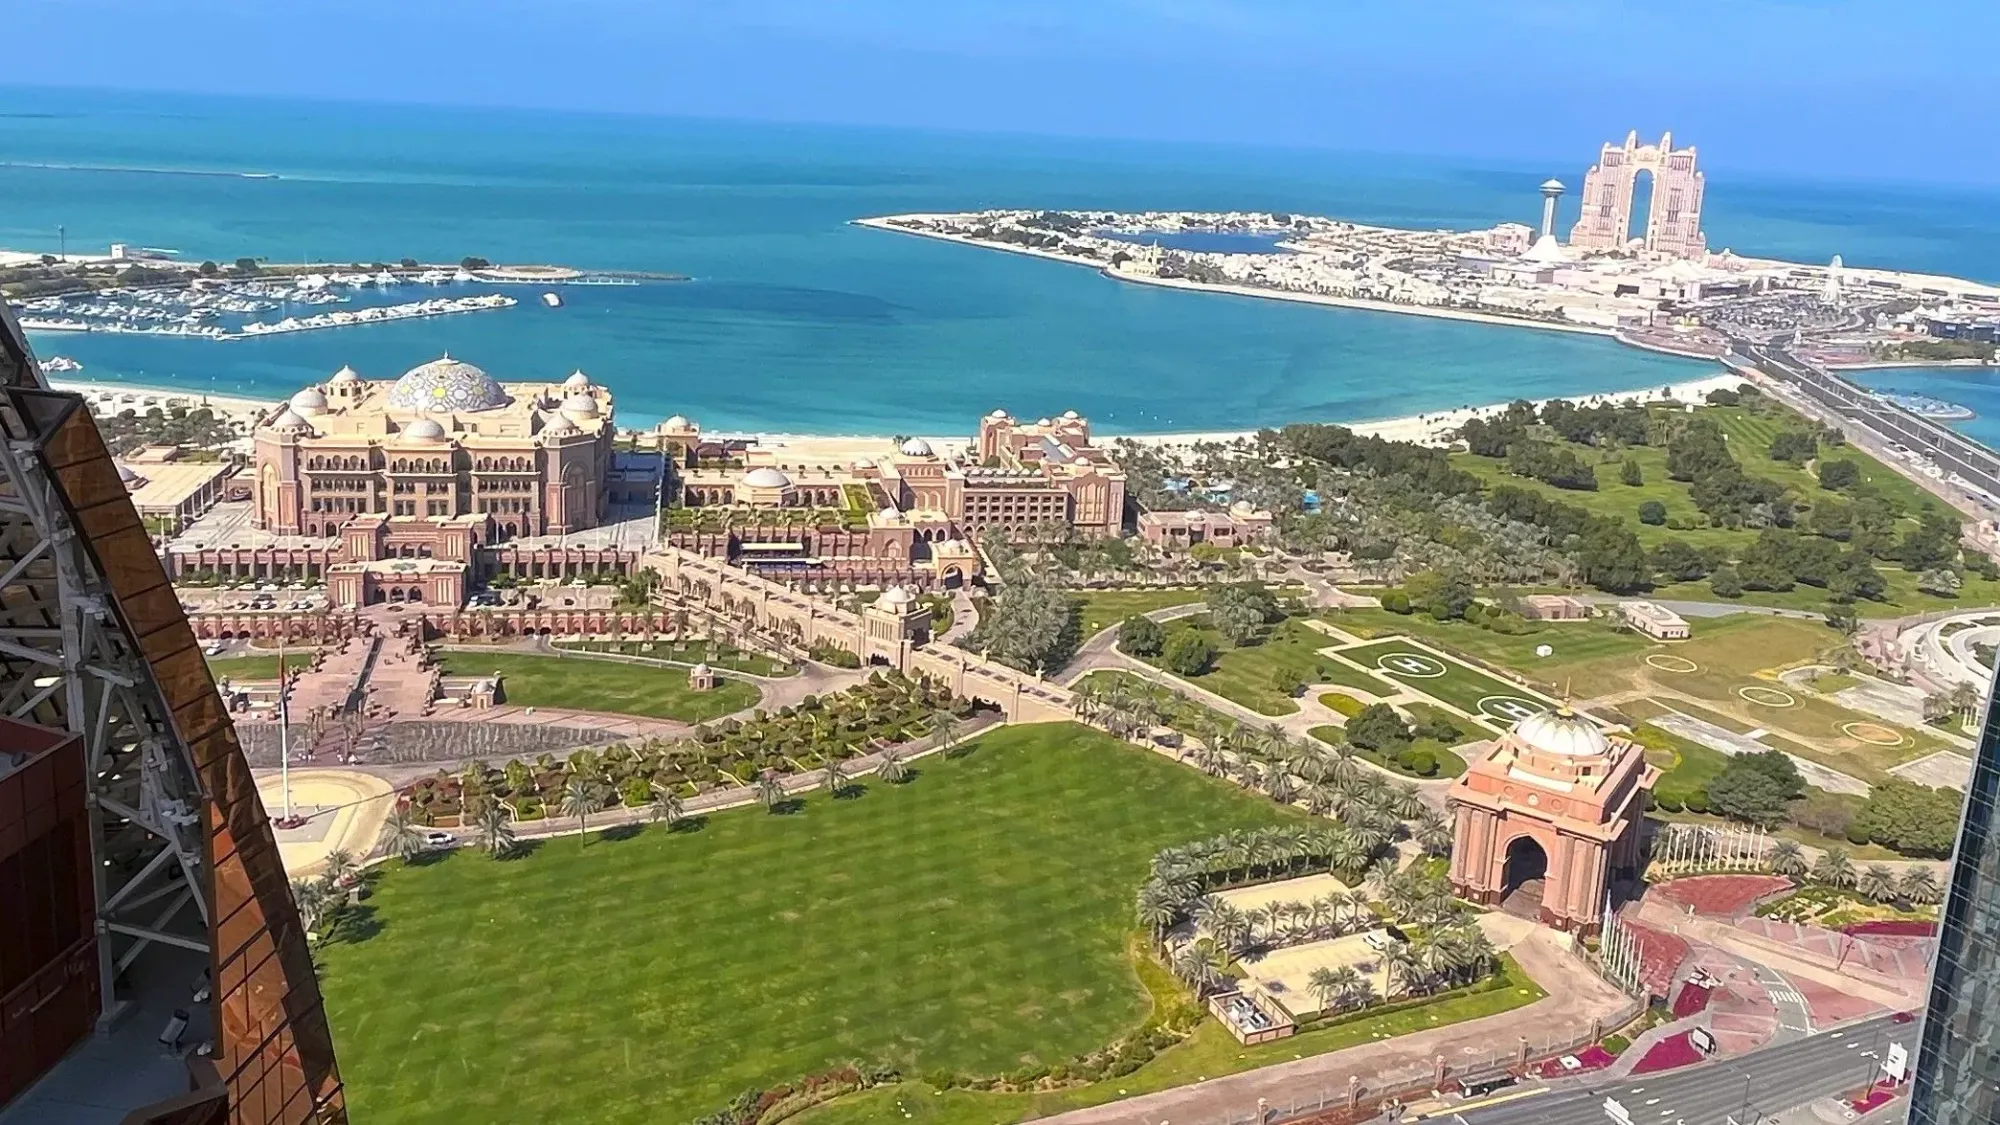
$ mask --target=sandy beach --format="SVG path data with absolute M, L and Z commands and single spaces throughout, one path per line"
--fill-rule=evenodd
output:
M 129 408 L 143 410 L 148 397 L 164 407 L 171 400 L 206 405 L 219 415 L 252 424 L 275 408 L 276 402 L 236 396 L 206 395 L 171 388 L 145 387 L 120 382 L 52 381 L 54 389 L 80 393 L 97 403 L 108 403 L 113 410 Z M 1357 432 L 1396 441 L 1443 445 L 1447 435 L 1472 418 L 1489 416 L 1504 410 L 1511 399 L 1482 405 L 1375 420 L 1337 419 L 1301 419 L 1297 421 L 1344 425 Z M 891 435 L 822 435 L 765 431 L 708 431 L 706 436 L 719 440 L 750 440 L 759 444 L 789 448 L 808 460 L 836 460 L 879 456 Z M 1734 373 L 1720 372 L 1714 375 L 1658 387 L 1557 397 L 1584 405 L 1672 401 L 1681 404 L 1699 404 L 1712 390 L 1738 387 L 1747 381 Z M 1147 445 L 1190 445 L 1207 442 L 1227 442 L 1254 436 L 1256 429 L 1221 431 L 1128 434 L 1100 432 L 1101 440 L 1128 440 Z M 919 435 L 942 454 L 962 454 L 970 442 L 965 435 Z

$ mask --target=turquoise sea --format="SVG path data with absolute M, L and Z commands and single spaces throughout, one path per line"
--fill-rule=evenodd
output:
M 881 213 L 997 206 L 1258 209 L 1319 212 L 1377 224 L 1470 227 L 1538 217 L 1537 184 L 1551 173 L 1578 184 L 1590 152 L 1565 167 L 1378 155 L 547 113 L 327 104 L 0 87 L 0 247 L 54 251 L 60 224 L 72 249 L 100 250 L 112 241 L 178 250 L 184 258 L 353 261 L 460 257 L 686 273 L 688 283 L 568 289 L 565 308 L 548 310 L 521 288 L 515 310 L 226 343 L 131 336 L 38 335 L 37 352 L 77 357 L 90 377 L 276 396 L 350 363 L 369 377 L 389 377 L 446 349 L 504 378 L 554 378 L 580 367 L 614 388 L 627 421 L 685 412 L 711 428 L 836 432 L 959 432 L 996 405 L 1030 417 L 1075 408 L 1117 432 L 1230 429 L 1303 420 L 1360 420 L 1516 397 L 1640 388 L 1704 374 L 1706 365 L 1638 352 L 1600 339 L 1114 284 L 1085 269 L 857 228 L 848 219 Z M 1752 253 L 1923 269 L 1992 279 L 2000 268 L 2000 194 L 1909 186 L 1737 179 L 1723 166 L 1709 170 L 1709 241 Z M 2000 419 L 2000 388 L 1986 387 L 1971 406 Z

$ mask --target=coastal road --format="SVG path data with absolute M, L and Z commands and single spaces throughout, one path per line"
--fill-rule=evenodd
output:
M 1605 1125 L 1605 1100 L 1612 1097 L 1625 1107 L 1635 1125 L 1725 1125 L 1732 1118 L 1741 1125 L 1823 1097 L 1856 1090 L 1878 1075 L 1880 1060 L 1893 1042 L 1915 1051 L 1920 1023 L 1898 1024 L 1886 1016 L 1773 1046 L 1739 1057 L 1657 1076 L 1639 1075 L 1620 1081 L 1585 1085 L 1431 1118 L 1461 1125 Z

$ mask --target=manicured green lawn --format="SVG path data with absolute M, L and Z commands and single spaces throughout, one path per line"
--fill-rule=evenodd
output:
M 1546 995 L 1509 956 L 1502 955 L 1500 972 L 1474 989 L 1389 1011 L 1358 1014 L 1334 1024 L 1256 1046 L 1242 1046 L 1211 1018 L 1186 1039 L 1131 1074 L 1088 1086 L 1039 1094 L 998 1094 L 959 1090 L 935 1091 L 921 1082 L 912 1081 L 835 1101 L 792 1118 L 801 1125 L 862 1125 L 907 1120 L 925 1125 L 1003 1125 L 1222 1076 L 1514 1010 Z
M 792 816 L 747 809 L 713 815 L 696 831 L 649 828 L 626 840 L 561 838 L 509 862 L 460 851 L 430 866 L 386 870 L 370 901 L 380 933 L 323 951 L 327 1002 L 356 1119 L 422 1125 L 509 1120 L 586 1125 L 685 1121 L 720 1108 L 739 1092 L 854 1059 L 891 1061 L 910 1074 L 934 1068 L 996 1074 L 1035 1059 L 1059 1061 L 1107 1043 L 1143 1019 L 1149 1003 L 1126 952 L 1133 894 L 1158 848 L 1220 832 L 1308 818 L 1078 725 L 1011 726 L 973 741 L 964 757 L 922 760 L 907 786 L 870 782 L 858 798 L 810 796 Z
M 1424 614 L 1395 614 L 1375 607 L 1328 611 L 1325 618 L 1336 627 L 1361 637 L 1413 636 L 1444 648 L 1520 672 L 1543 683 L 1553 682 L 1548 674 L 1583 661 L 1648 650 L 1654 643 L 1633 632 L 1616 630 L 1600 621 L 1530 623 L 1534 630 L 1520 635 L 1503 634 L 1461 621 L 1438 621 Z M 1536 649 L 1545 644 L 1553 650 L 1548 657 L 1537 656 Z
M 1374 669 L 1386 677 L 1472 714 L 1510 721 L 1520 716 L 1494 709 L 1494 699 L 1515 700 L 1531 708 L 1543 709 L 1547 706 L 1525 688 L 1499 680 L 1458 661 L 1442 659 L 1418 647 L 1392 639 L 1341 650 L 1337 655 L 1366 669 Z
M 275 653 L 267 655 L 227 656 L 207 660 L 212 677 L 218 681 L 226 677 L 235 681 L 274 681 L 278 678 L 279 656 Z M 297 671 L 309 666 L 313 657 L 313 653 L 292 651 L 285 654 L 283 659 L 286 669 Z
M 439 654 L 445 676 L 501 675 L 505 702 L 509 705 L 576 709 L 634 715 L 693 723 L 714 719 L 755 705 L 762 693 L 746 681 L 719 676 L 712 691 L 698 692 L 689 689 L 686 669 L 631 665 L 582 657 L 561 657 L 457 651 Z
M 1642 723 L 1633 728 L 1633 736 L 1645 749 L 1647 761 L 1661 769 L 1662 775 L 1655 789 L 1655 798 L 1683 804 L 1691 794 L 1705 794 L 1707 784 L 1725 769 L 1730 759 L 1720 752 L 1681 738 L 1650 724 Z
M 1228 648 L 1210 626 L 1204 614 L 1169 623 L 1166 627 L 1168 637 L 1178 630 L 1201 630 L 1220 650 L 1210 670 L 1188 681 L 1263 715 L 1280 716 L 1298 712 L 1297 702 L 1275 685 L 1279 674 L 1309 684 L 1328 683 L 1354 687 L 1377 696 L 1391 694 L 1394 690 L 1374 675 L 1345 666 L 1341 661 L 1321 654 L 1318 650 L 1339 642 L 1298 618 L 1288 618 L 1271 627 L 1262 642 L 1238 648 Z
M 1206 591 L 1196 588 L 1188 589 L 1080 591 L 1075 594 L 1081 613 L 1081 636 L 1087 638 L 1134 615 L 1169 607 L 1199 603 L 1205 600 Z
M 1449 747 L 1432 739 L 1418 739 L 1411 743 L 1411 747 L 1428 749 L 1435 755 L 1438 765 L 1437 772 L 1426 777 L 1405 769 L 1401 764 L 1383 753 L 1346 742 L 1344 733 L 1340 728 L 1329 725 L 1312 727 L 1308 733 L 1314 738 L 1330 746 L 1344 746 L 1349 753 L 1378 767 L 1396 774 L 1421 780 L 1432 780 L 1457 777 L 1467 768 L 1466 760 Z M 1491 732 L 1476 732 L 1485 736 Z
M 728 646 L 718 648 L 706 640 L 697 639 L 678 643 L 667 640 L 655 640 L 649 647 L 643 639 L 628 639 L 615 644 L 608 641 L 559 642 L 556 647 L 568 650 L 617 653 L 654 659 L 694 663 L 708 662 L 712 667 L 739 671 L 758 676 L 778 676 L 794 674 L 797 669 L 789 665 L 782 665 L 765 654 L 744 651 Z

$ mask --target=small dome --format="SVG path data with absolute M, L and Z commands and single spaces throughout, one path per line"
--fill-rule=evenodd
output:
M 862 470 L 867 470 L 876 468 L 876 462 L 872 459 L 864 457 L 856 459 L 851 465 L 850 468 L 857 471 Z
M 669 417 L 663 424 L 664 428 L 671 430 L 687 430 L 692 428 L 692 424 L 688 418 L 678 414 Z
M 901 523 L 904 518 L 902 512 L 893 507 L 885 506 L 878 511 L 877 515 L 880 520 L 889 523 Z
M 539 434 L 546 438 L 562 438 L 574 436 L 582 432 L 567 416 L 558 415 L 556 419 L 543 427 Z
M 913 437 L 904 442 L 900 447 L 900 451 L 904 456 L 913 457 L 930 457 L 934 455 L 932 448 L 923 438 Z
M 1231 504 L 1229 509 L 1232 514 L 1237 515 L 1245 515 L 1249 514 L 1254 510 L 1252 504 L 1246 500 L 1237 500 Z
M 1052 423 L 1051 418 L 1043 417 L 1037 421 L 1036 425 L 1042 427 L 1047 427 L 1053 424 Z
M 1551 178 L 1540 185 L 1541 190 L 1548 191 L 1560 191 L 1565 190 L 1565 185 L 1555 178 Z
M 389 393 L 388 406 L 413 411 L 444 411 L 475 412 L 498 408 L 507 404 L 509 399 L 501 385 L 477 366 L 453 359 L 447 353 L 439 359 L 414 367 L 396 380 Z
M 438 441 L 446 439 L 446 432 L 440 423 L 430 418 L 422 418 L 410 424 L 403 429 L 402 436 L 409 440 L 428 441 Z
M 322 412 L 327 408 L 328 403 L 324 393 L 315 387 L 309 387 L 296 392 L 289 400 L 289 405 L 292 410 L 302 415 L 307 415 Z
M 915 601 L 915 597 L 911 592 L 901 585 L 892 585 L 878 598 L 878 604 L 889 607 L 906 607 Z
M 694 666 L 691 672 L 691 676 L 700 677 L 712 676 L 712 668 L 705 662 L 701 662 Z
M 1080 416 L 1075 410 L 1071 409 L 1064 412 L 1062 419 L 1070 421 L 1079 420 Z
M 1006 420 L 1010 417 L 1005 410 L 996 408 L 986 418 L 997 421 Z
M 1564 757 L 1600 757 L 1609 753 L 1609 740 L 1599 728 L 1564 705 L 1556 710 L 1540 713 L 1521 720 L 1513 727 L 1512 736 L 1537 752 Z
M 587 391 L 594 385 L 585 373 L 578 369 L 565 379 L 562 386 L 566 391 L 574 392 L 579 391 Z
M 310 431 L 310 424 L 287 404 L 268 424 L 274 431 L 292 433 Z
M 753 469 L 743 477 L 743 485 L 755 488 L 789 488 L 792 483 L 785 474 L 776 469 L 767 466 Z
M 330 382 L 334 384 L 350 384 L 362 381 L 360 375 L 350 366 L 345 365 L 331 377 Z
M 596 399 L 588 393 L 575 393 L 564 399 L 560 406 L 560 412 L 567 416 L 593 418 L 598 416 L 599 408 Z

